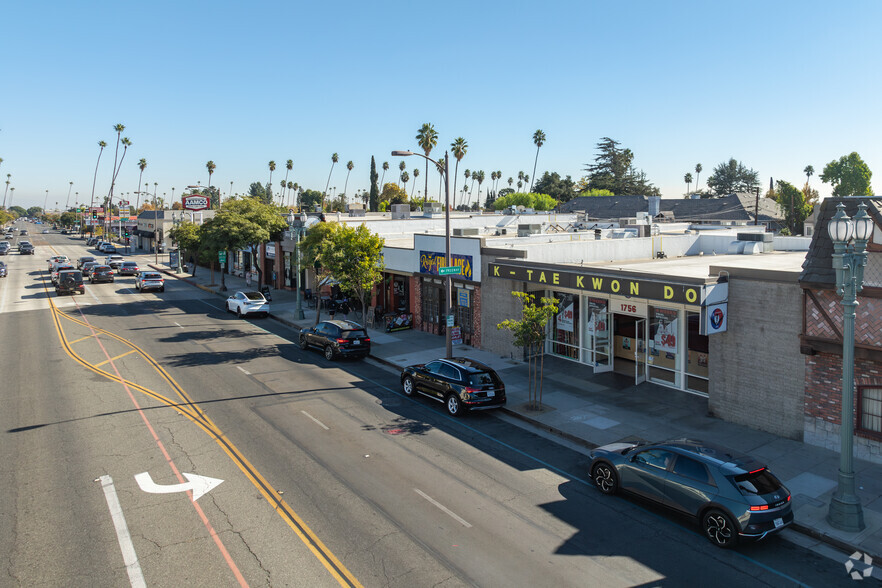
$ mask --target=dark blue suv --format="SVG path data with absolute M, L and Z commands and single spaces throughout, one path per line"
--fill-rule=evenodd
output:
M 591 454 L 591 477 L 600 492 L 611 494 L 624 490 L 697 518 L 706 537 L 718 547 L 731 547 L 741 538 L 758 540 L 781 530 L 793 522 L 791 493 L 761 462 L 722 447 L 696 440 L 679 439 L 660 443 L 615 443 L 596 448 Z

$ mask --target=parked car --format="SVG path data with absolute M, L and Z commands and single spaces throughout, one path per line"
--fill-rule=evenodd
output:
M 81 269 L 84 264 L 88 262 L 96 261 L 96 258 L 93 256 L 82 256 L 77 259 L 76 265 L 77 269 Z
M 114 273 L 110 266 L 104 265 L 97 265 L 92 268 L 90 274 L 90 283 L 107 282 L 114 282 Z
M 108 243 L 103 247 L 102 252 L 109 255 L 110 254 L 115 254 L 117 253 L 117 249 L 114 244 L 110 243 Z
M 20 255 L 35 255 L 35 249 L 34 245 L 26 241 L 24 241 L 19 243 L 19 251 Z
M 439 359 L 431 362 L 405 367 L 400 377 L 403 391 L 408 396 L 419 393 L 444 403 L 450 416 L 461 416 L 465 411 L 498 408 L 506 404 L 505 385 L 495 371 L 484 363 L 465 357 L 455 357 L 450 359 Z
M 122 276 L 123 275 L 132 275 L 136 276 L 140 273 L 140 269 L 137 262 L 131 261 L 124 261 L 118 265 L 118 274 Z M 111 267 L 113 267 L 113 263 L 110 263 Z
M 0 255 L 7 255 L 11 248 L 10 242 L 6 241 L 0 241 Z
M 104 262 L 105 265 L 109 265 L 113 269 L 118 269 L 124 261 L 123 256 L 118 254 L 114 254 L 110 255 L 107 255 Z
M 57 295 L 78 293 L 85 294 L 85 290 L 82 272 L 78 270 L 66 270 L 58 273 L 55 287 Z
M 83 264 L 83 265 L 80 269 L 82 272 L 84 277 L 86 278 L 90 277 L 92 269 L 97 266 L 101 266 L 101 263 L 96 261 L 90 261 L 92 262 L 87 262 Z
M 732 547 L 741 538 L 758 540 L 780 531 L 794 521 L 790 492 L 761 462 L 723 447 L 696 440 L 679 439 L 658 443 L 615 443 L 596 448 L 591 454 L 590 476 L 601 493 L 612 494 L 624 490 L 697 518 L 707 539 L 719 547 Z
M 136 281 L 136 288 L 141 292 L 149 290 L 157 290 L 164 293 L 164 279 L 160 273 L 156 272 L 141 272 Z
M 44 230 L 40 232 L 43 234 L 49 234 L 50 232 L 50 230 L 48 229 L 44 229 Z
M 60 263 L 56 264 L 51 273 L 51 280 L 53 284 L 57 284 L 58 277 L 60 272 L 71 270 L 75 270 L 74 266 L 69 263 Z
M 8 268 L 5 262 L 0 261 L 0 277 L 4 277 L 4 278 L 8 276 Z
M 302 329 L 299 336 L 299 342 L 301 349 L 306 350 L 312 347 L 317 347 L 323 350 L 326 359 L 332 360 L 339 356 L 348 357 L 366 357 L 370 352 L 371 341 L 364 327 L 352 321 L 344 320 L 330 320 L 320 322 L 316 326 Z
M 26 229 L 22 229 L 19 234 L 22 236 L 28 235 L 28 231 Z
M 94 236 L 92 236 L 87 239 L 86 244 L 88 246 L 93 246 L 97 244 L 98 242 L 98 238 Z
M 226 308 L 228 312 L 235 312 L 239 318 L 252 314 L 257 314 L 265 316 L 269 314 L 270 307 L 264 296 L 260 292 L 252 291 L 238 291 L 226 300 Z

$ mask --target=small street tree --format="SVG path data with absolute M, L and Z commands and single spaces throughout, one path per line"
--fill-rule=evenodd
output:
M 200 250 L 202 246 L 202 240 L 199 226 L 189 221 L 185 221 L 170 229 L 169 235 L 174 243 L 178 245 L 179 255 L 183 255 L 185 251 L 197 261 L 200 256 Z M 191 270 L 191 275 L 195 277 L 197 264 L 195 262 Z
M 384 267 L 382 255 L 384 240 L 362 224 L 355 228 L 342 224 L 324 244 L 321 250 L 321 262 L 333 278 L 338 281 L 342 290 L 354 293 L 361 304 L 362 323 L 366 320 L 365 305 L 367 296 L 373 287 L 381 280 Z
M 302 241 L 300 247 L 301 258 L 304 265 L 312 265 L 316 275 L 316 291 L 314 295 L 320 298 L 320 288 L 329 281 L 331 274 L 331 268 L 323 263 L 324 248 L 330 247 L 336 233 L 340 227 L 339 223 L 321 222 L 310 227 Z M 321 309 L 321 304 L 316 304 L 316 311 L 315 324 L 317 325 L 320 319 Z
M 262 244 L 279 238 L 283 230 L 288 227 L 283 213 L 287 212 L 284 208 L 263 202 L 258 198 L 246 198 L 227 201 L 215 217 L 217 225 L 217 230 L 227 232 L 229 249 L 237 249 L 248 248 L 256 270 L 258 274 L 258 284 L 262 281 L 262 270 L 256 262 L 257 258 L 258 247 Z
M 514 345 L 524 348 L 527 356 L 528 366 L 528 407 L 533 410 L 541 410 L 542 400 L 542 388 L 544 361 L 544 344 L 546 337 L 546 326 L 548 322 L 558 311 L 558 299 L 541 297 L 537 305 L 535 295 L 524 292 L 515 291 L 511 294 L 522 302 L 522 316 L 520 320 L 507 319 L 497 325 L 497 329 L 505 329 L 511 331 L 514 337 Z

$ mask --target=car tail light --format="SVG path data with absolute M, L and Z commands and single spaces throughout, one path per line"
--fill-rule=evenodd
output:
M 753 474 L 761 472 L 765 470 L 767 468 L 763 467 L 749 472 L 747 473 L 752 474 Z
M 470 386 L 466 386 L 468 387 L 465 387 L 464 391 L 468 393 L 473 394 L 477 393 L 481 391 L 481 389 L 472 387 Z
M 770 506 L 766 505 L 761 505 L 757 506 L 750 506 L 749 509 L 751 511 L 761 511 L 768 510 Z
M 370 342 L 370 338 L 369 337 L 365 337 L 363 340 L 363 342 Z
M 341 345 L 345 344 L 349 341 L 348 340 L 343 338 L 340 338 L 336 339 L 336 342 Z

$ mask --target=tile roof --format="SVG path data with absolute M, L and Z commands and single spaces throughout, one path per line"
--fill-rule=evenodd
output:
M 698 199 L 660 199 L 660 213 L 677 221 L 753 221 L 757 203 L 755 195 L 747 193 L 736 193 L 721 197 Z M 578 197 L 560 205 L 560 212 L 586 211 L 590 218 L 612 218 L 635 217 L 638 212 L 649 212 L 649 199 L 644 196 L 601 196 L 599 197 Z M 759 221 L 764 222 L 780 223 L 784 218 L 776 202 L 763 196 L 759 198 Z
M 873 218 L 876 225 L 882 227 L 882 197 L 872 196 L 861 197 L 826 198 L 818 205 L 820 209 L 808 253 L 803 264 L 803 270 L 800 276 L 800 284 L 807 287 L 835 288 L 835 272 L 832 266 L 833 243 L 829 236 L 827 225 L 836 213 L 836 207 L 841 201 L 845 206 L 845 213 L 852 218 L 858 211 L 858 206 L 862 201 L 868 203 L 867 213 Z

